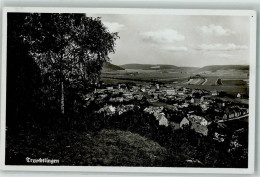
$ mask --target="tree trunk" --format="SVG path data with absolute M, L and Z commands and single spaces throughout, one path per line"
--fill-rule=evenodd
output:
M 64 114 L 65 110 L 64 101 L 64 89 L 63 82 L 61 82 L 61 114 Z

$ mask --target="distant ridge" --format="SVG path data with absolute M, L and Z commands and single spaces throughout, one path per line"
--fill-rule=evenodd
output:
M 196 67 L 185 67 L 183 66 L 179 67 L 174 65 L 160 64 L 139 64 L 133 63 L 133 64 L 115 65 L 107 62 L 103 64 L 103 71 L 113 71 L 129 69 L 146 70 L 168 70 L 166 69 L 174 70 L 188 70 L 198 72 L 202 72 L 207 71 L 214 72 L 220 70 L 241 70 L 248 71 L 249 69 L 249 65 L 213 65 L 205 66 L 200 68 Z
M 213 72 L 219 70 L 232 70 L 230 69 L 237 70 L 249 70 L 249 65 L 208 65 L 210 66 L 206 66 L 198 69 L 197 71 L 211 71 Z
M 178 68 L 177 66 L 173 65 L 168 65 L 162 64 L 164 65 L 159 64 L 155 65 L 157 64 L 127 64 L 123 65 L 119 65 L 123 68 L 128 69 L 135 69 L 150 70 L 154 70 L 169 69 L 174 69 Z
M 102 70 L 105 71 L 112 71 L 121 70 L 125 70 L 125 69 L 119 66 L 112 64 L 108 62 L 107 62 L 103 64 L 103 66 Z

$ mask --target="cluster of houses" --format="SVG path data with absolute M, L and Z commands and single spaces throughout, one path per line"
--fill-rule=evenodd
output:
M 163 108 L 164 110 L 163 106 L 159 107 L 154 107 L 150 106 L 146 108 L 145 107 L 144 111 L 150 114 L 153 114 L 158 122 L 159 122 L 159 125 L 162 125 L 167 127 L 169 125 L 169 121 L 168 120 L 165 116 L 165 113 L 163 113 Z
M 187 114 L 187 116 L 185 117 L 175 117 L 170 120 L 167 119 L 164 112 L 163 113 L 164 109 L 161 105 L 161 107 L 156 107 L 150 106 L 146 108 L 145 107 L 144 111 L 154 115 L 156 119 L 159 123 L 159 125 L 162 125 L 167 127 L 169 126 L 174 130 L 176 130 L 184 127 L 190 125 L 191 129 L 194 129 L 195 131 L 204 135 L 207 136 L 208 132 L 207 126 L 210 124 L 205 118 L 191 114 Z
M 95 111 L 99 114 L 103 114 L 104 116 L 111 115 L 111 116 L 117 113 L 119 114 L 117 115 L 120 115 L 126 112 L 133 110 L 134 106 L 133 104 L 125 105 L 117 105 L 119 106 L 108 105 L 106 104 L 105 106 L 101 108 L 97 111 Z M 140 108 L 139 106 L 138 108 Z
M 95 89 L 94 94 L 86 96 L 86 100 L 87 102 L 95 100 L 96 104 L 105 102 L 104 107 L 100 108 L 96 113 L 107 115 L 113 115 L 116 113 L 120 115 L 128 111 L 132 110 L 134 106 L 132 102 L 134 100 L 138 102 L 144 99 L 149 102 L 149 106 L 143 109 L 143 111 L 153 115 L 161 126 L 172 127 L 174 130 L 182 128 L 186 125 L 188 125 L 197 132 L 206 136 L 208 133 L 208 125 L 214 121 L 230 119 L 248 114 L 248 107 L 245 105 L 235 103 L 219 99 L 217 91 L 210 91 L 199 89 L 194 89 L 177 86 L 176 87 L 170 84 L 161 84 L 148 83 L 150 84 L 136 86 L 134 85 L 121 84 L 109 86 L 100 86 Z M 167 113 L 166 109 L 170 109 L 171 111 L 180 113 L 180 116 L 175 116 L 172 114 Z M 156 105 L 153 103 L 164 103 L 160 106 Z M 215 135 L 219 138 L 219 136 Z
M 179 87 L 168 89 L 166 85 L 154 91 L 149 89 L 149 95 L 154 99 L 149 99 L 153 102 L 159 101 L 170 104 L 176 110 L 180 110 L 184 109 L 189 111 L 193 111 L 193 106 L 199 106 L 201 110 L 201 116 L 205 116 L 210 114 L 210 120 L 219 120 L 236 118 L 237 117 L 248 114 L 248 107 L 245 105 L 235 103 L 228 101 L 224 101 L 220 99 L 218 91 L 208 91 L 200 89 L 194 89 Z
M 238 117 L 245 115 L 247 115 L 249 112 L 248 108 L 245 108 L 237 106 L 232 106 L 228 108 L 227 107 L 224 114 L 222 118 L 224 119 L 222 120 L 230 119 Z

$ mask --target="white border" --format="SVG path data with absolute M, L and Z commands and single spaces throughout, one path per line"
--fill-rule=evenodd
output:
M 256 12 L 252 10 L 212 10 L 170 9 L 151 9 L 139 8 L 141 9 L 133 8 L 54 8 L 44 7 L 46 8 L 38 7 L 6 7 L 3 9 L 2 22 L 2 62 L 1 95 L 1 134 L 0 165 L 0 169 L 10 171 L 18 170 L 21 171 L 66 171 L 89 172 L 106 172 L 141 173 L 156 173 L 160 174 L 179 173 L 194 173 L 229 174 L 250 174 L 254 173 L 255 137 L 255 107 L 256 77 Z M 77 13 L 112 14 L 145 14 L 168 15 L 207 15 L 230 16 L 246 16 L 250 17 L 250 56 L 249 103 L 249 127 L 248 168 L 190 168 L 184 167 L 180 168 L 174 167 L 113 167 L 85 166 L 23 166 L 5 165 L 5 129 L 6 122 L 5 118 L 6 106 L 6 69 L 7 37 L 7 12 L 28 12 L 51 13 Z

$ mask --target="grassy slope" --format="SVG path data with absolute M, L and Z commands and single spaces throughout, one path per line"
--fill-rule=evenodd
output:
M 112 71 L 123 70 L 125 69 L 121 67 L 110 63 L 104 63 L 103 66 L 103 71 Z
M 116 130 L 103 130 L 97 133 L 93 133 L 87 132 L 83 133 L 67 132 L 50 132 L 46 133 L 42 132 L 42 136 L 38 137 L 31 131 L 28 136 L 21 132 L 20 136 L 15 138 L 8 138 L 7 153 L 8 158 L 6 159 L 9 164 L 23 164 L 28 165 L 25 161 L 25 157 L 36 158 L 60 159 L 60 165 L 87 165 L 120 166 L 124 165 L 129 166 L 161 166 L 167 155 L 166 149 L 162 147 L 157 143 L 134 133 Z
M 196 71 L 211 71 L 213 72 L 219 70 L 231 70 L 229 69 L 238 70 L 249 70 L 249 66 L 247 65 L 209 65 L 211 66 L 206 66 L 199 69 Z

